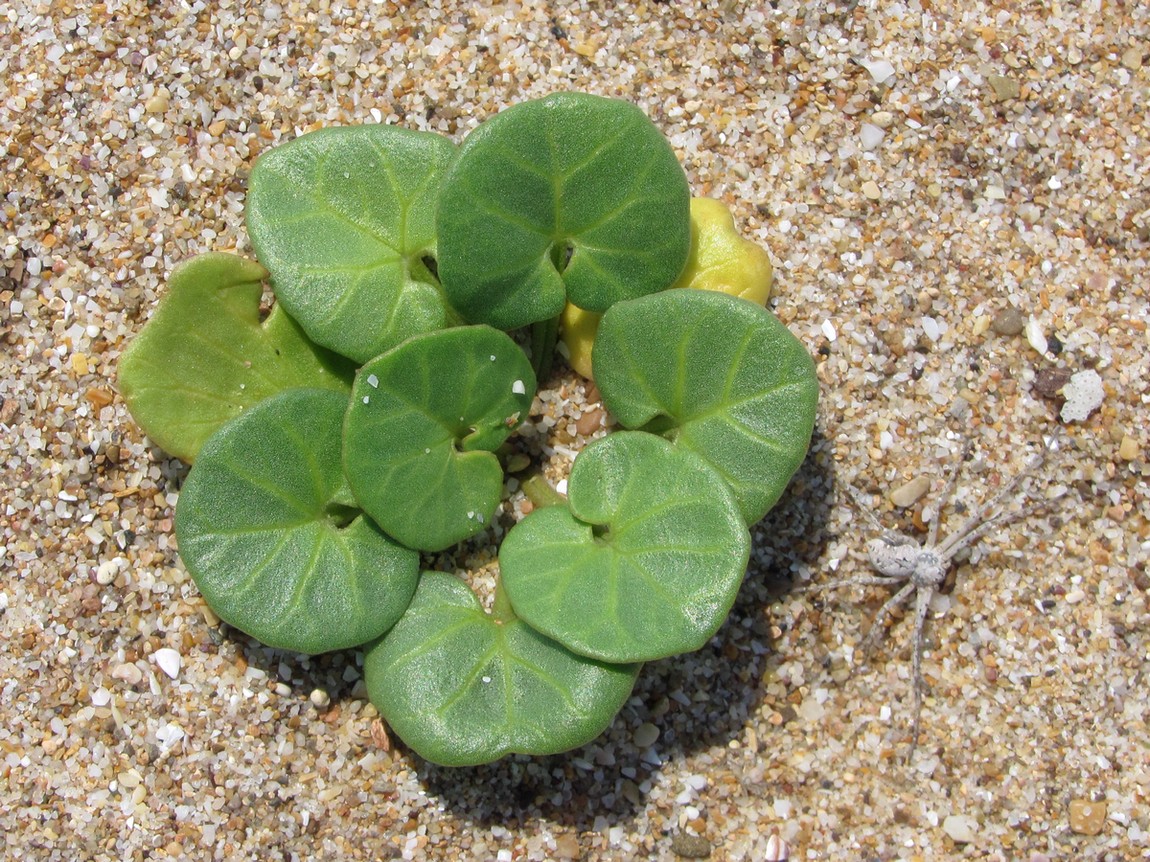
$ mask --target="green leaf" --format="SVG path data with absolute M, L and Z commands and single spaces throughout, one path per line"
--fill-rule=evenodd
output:
M 541 755 L 558 753 L 587 743 L 604 731 L 630 694 L 640 666 L 612 666 L 574 655 L 515 618 L 502 620 L 486 614 L 470 589 L 460 580 L 443 572 L 425 572 L 410 608 L 397 625 L 366 654 L 365 679 L 369 695 L 391 729 L 423 758 L 442 765 L 463 766 L 490 762 L 510 753 Z
M 601 312 L 617 301 L 661 290 L 676 280 L 690 252 L 689 190 L 685 174 L 668 142 L 638 107 L 626 102 L 578 93 L 560 93 L 514 106 L 483 123 L 466 138 L 443 184 L 438 217 L 440 278 L 453 306 L 468 320 L 508 329 L 559 316 L 567 298 L 581 308 Z
M 455 155 L 455 145 L 440 135 L 380 125 L 319 129 L 269 151 L 258 159 L 249 180 L 247 226 L 258 257 L 270 270 L 275 294 L 315 341 L 361 363 L 417 333 L 442 328 L 450 317 L 437 280 L 424 261 L 435 256 L 435 213 L 441 175 Z
M 648 433 L 623 431 L 591 443 L 576 457 L 568 482 L 569 508 L 557 506 L 536 510 L 510 530 L 499 552 L 502 583 L 517 616 L 576 653 L 609 662 L 647 661 L 700 648 L 721 625 L 733 603 L 749 558 L 750 538 L 729 487 L 700 458 Z
M 357 376 L 345 427 L 345 468 L 357 501 L 385 530 L 408 547 L 436 552 L 479 532 L 490 522 L 502 495 L 503 472 L 494 452 L 528 413 L 537 384 L 528 359 L 506 334 L 486 326 L 459 327 L 417 336 L 363 366 Z
M 347 401 L 341 393 L 303 389 L 284 392 L 263 402 L 224 426 L 206 443 L 181 492 L 175 519 L 180 554 L 208 603 L 223 620 L 271 646 L 309 654 L 366 644 L 387 630 L 404 614 L 418 581 L 418 554 L 397 544 L 350 504 L 340 462 L 340 434 Z
M 607 408 L 625 428 L 657 430 L 681 448 L 697 453 L 716 469 L 734 490 L 746 523 L 753 524 L 770 510 L 805 457 L 815 422 L 818 388 L 813 362 L 803 346 L 765 307 L 717 292 L 676 289 L 615 306 L 604 316 L 593 348 L 593 372 Z
M 213 253 L 198 255 L 176 267 L 170 276 L 169 289 L 150 320 L 119 360 L 118 385 L 133 418 L 156 444 L 174 456 L 192 462 L 206 439 L 224 423 L 261 400 L 290 387 L 319 387 L 347 393 L 350 372 L 342 360 L 311 343 L 292 319 L 277 305 L 261 324 L 260 317 L 261 282 L 268 274 L 260 264 L 227 254 Z

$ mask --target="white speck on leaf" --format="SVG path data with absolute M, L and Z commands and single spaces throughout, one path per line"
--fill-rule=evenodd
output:
M 513 394 L 518 395 L 524 395 L 526 392 L 524 381 L 520 380 L 515 380 L 512 385 L 512 390 Z
M 369 403 L 369 396 L 364 396 L 362 400 L 362 401 L 365 405 Z
M 379 382 L 378 377 L 374 374 L 370 374 L 367 378 L 367 383 L 373 388 L 378 388 L 378 384 Z

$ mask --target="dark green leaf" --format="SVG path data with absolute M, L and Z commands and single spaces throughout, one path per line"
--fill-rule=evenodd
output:
M 422 757 L 442 765 L 461 766 L 490 762 L 510 753 L 541 755 L 557 753 L 588 743 L 606 729 L 631 692 L 639 665 L 612 666 L 574 655 L 516 619 L 498 619 L 486 613 L 466 584 L 442 572 L 425 572 L 411 606 L 403 618 L 366 656 L 365 677 L 369 695 L 390 727 Z
M 428 551 L 441 550 L 479 532 L 491 519 L 502 495 L 502 467 L 493 453 L 528 413 L 537 384 L 526 356 L 506 334 L 486 326 L 457 327 L 415 337 L 363 366 L 357 376 L 346 423 L 345 464 L 351 486 L 362 507 L 391 535 L 410 547 Z
M 247 213 L 248 229 L 258 256 L 271 273 L 275 294 L 314 340 L 361 363 L 417 333 L 441 328 L 449 315 L 437 281 L 424 259 L 435 257 L 435 214 L 441 174 L 454 157 L 455 147 L 443 136 L 380 125 L 319 129 L 273 149 L 259 158 L 251 174 Z
M 348 399 L 339 393 L 304 389 L 287 391 L 267 400 L 225 425 L 206 443 L 181 492 L 175 523 L 181 556 L 208 603 L 223 620 L 271 646 L 310 654 L 361 645 L 388 630 L 406 609 L 418 581 L 418 554 L 398 545 L 350 504 L 340 462 L 340 433 Z
M 677 289 L 614 306 L 602 320 L 594 346 L 593 371 L 607 408 L 625 428 L 646 428 L 663 434 L 677 446 L 697 453 L 710 463 L 734 490 L 746 523 L 753 524 L 772 508 L 805 456 L 815 422 L 818 388 L 813 362 L 801 343 L 766 308 L 751 302 L 715 292 Z
M 630 103 L 578 93 L 558 93 L 539 100 L 519 104 L 486 121 L 467 137 L 443 185 L 438 218 L 440 278 L 453 306 L 467 319 L 507 329 L 559 316 L 567 298 L 581 308 L 602 312 L 614 302 L 664 289 L 678 277 L 690 250 L 689 191 L 685 175 L 667 141 L 640 109 Z
M 641 432 L 618 432 L 589 445 L 576 458 L 568 481 L 569 508 L 555 506 L 537 510 L 511 529 L 500 550 L 501 580 L 517 616 L 578 654 L 613 662 L 647 661 L 700 648 L 721 625 L 734 600 L 749 557 L 750 538 L 729 487 L 696 455 L 676 448 L 659 437 Z

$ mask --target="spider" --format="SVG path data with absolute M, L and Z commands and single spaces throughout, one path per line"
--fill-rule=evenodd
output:
M 923 543 L 908 535 L 883 528 L 872 512 L 872 504 L 851 486 L 847 487 L 859 510 L 880 535 L 866 543 L 866 556 L 875 574 L 851 578 L 809 587 L 804 591 L 825 591 L 849 586 L 902 585 L 879 609 L 859 648 L 865 656 L 881 636 L 891 615 L 914 597 L 914 625 L 912 641 L 913 712 L 910 747 L 905 759 L 910 762 L 918 744 L 923 695 L 922 657 L 924 650 L 924 630 L 931 600 L 942 588 L 956 555 L 971 547 L 995 527 L 1002 527 L 1024 519 L 1048 506 L 1051 501 L 1043 500 L 1010 512 L 1001 508 L 1021 482 L 1041 467 L 1053 445 L 1047 443 L 993 496 L 977 505 L 957 530 L 940 539 L 941 513 L 954 496 L 962 463 L 969 459 L 972 443 L 968 439 L 956 463 L 951 466 L 944 491 Z

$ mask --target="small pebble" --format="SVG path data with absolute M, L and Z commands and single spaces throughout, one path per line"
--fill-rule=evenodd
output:
M 179 652 L 170 648 L 162 648 L 155 651 L 152 657 L 155 662 L 162 671 L 171 679 L 176 679 L 181 669 L 182 663 L 182 658 Z
M 1044 368 L 1036 372 L 1033 388 L 1037 395 L 1045 398 L 1052 399 L 1060 397 L 1062 389 L 1070 379 L 1070 372 L 1064 369 Z
M 713 848 L 710 842 L 700 836 L 679 832 L 672 836 L 671 848 L 674 853 L 682 858 L 701 859 L 710 857 Z
M 885 135 L 884 130 L 876 125 L 868 123 L 863 123 L 860 129 L 860 142 L 863 149 L 867 151 L 875 149 L 882 141 Z
M 991 323 L 991 329 L 997 334 L 1003 336 L 1016 336 L 1022 332 L 1025 325 L 1025 321 L 1021 313 L 1015 307 L 1007 307 L 996 314 Z
M 328 692 L 321 688 L 316 688 L 310 693 L 309 698 L 312 705 L 319 709 L 323 709 L 330 705 L 331 700 Z
M 1028 342 L 1034 350 L 1040 354 L 1045 355 L 1048 349 L 1048 342 L 1041 328 L 1041 325 L 1032 317 L 1027 320 L 1024 328 Z
M 1123 67 L 1131 71 L 1137 71 L 1141 69 L 1144 61 L 1144 54 L 1141 48 L 1136 46 L 1132 46 L 1124 51 L 1120 61 Z
M 1093 836 L 1100 834 L 1103 828 L 1107 813 L 1106 803 L 1094 802 L 1087 800 L 1072 800 L 1069 806 L 1069 813 L 1070 827 L 1073 833 Z
M 563 860 L 574 860 L 580 858 L 581 852 L 578 840 L 575 835 L 569 833 L 565 833 L 555 837 L 555 853 L 557 858 Z
M 930 479 L 925 476 L 918 476 L 890 493 L 889 498 L 892 504 L 899 508 L 907 508 L 922 497 L 930 489 Z
M 1134 438 L 1128 435 L 1124 435 L 1120 444 L 1118 452 L 1119 458 L 1125 461 L 1132 461 L 1137 459 L 1141 453 L 1141 448 L 1139 442 Z
M 136 686 L 143 680 L 143 674 L 137 665 L 133 663 L 125 662 L 118 665 L 111 671 L 112 678 L 119 680 L 130 686 Z
M 1103 403 L 1104 393 L 1101 377 L 1094 370 L 1085 370 L 1072 375 L 1069 381 L 1062 389 L 1062 393 L 1066 400 L 1059 414 L 1064 422 L 1083 421 Z
M 96 582 L 101 585 L 105 586 L 111 584 L 115 579 L 118 569 L 117 565 L 113 561 L 107 560 L 99 564 L 96 573 Z
M 633 736 L 633 740 L 636 745 L 641 748 L 646 748 L 652 745 L 658 739 L 660 732 L 656 726 L 650 723 L 643 723 L 638 726 L 635 731 Z
M 855 61 L 869 73 L 876 84 L 884 84 L 895 72 L 894 66 L 889 61 L 880 59 L 876 60 L 868 59 L 860 59 Z
M 971 843 L 976 840 L 979 826 L 977 820 L 967 815 L 949 815 L 944 820 L 942 826 L 943 830 L 951 839 L 960 844 Z
M 1020 84 L 1015 79 L 995 74 L 987 75 L 987 81 L 993 91 L 997 101 L 1004 101 L 1016 99 L 1020 96 L 1021 90 Z
M 881 198 L 881 191 L 878 185 L 874 181 L 868 180 L 863 183 L 860 188 L 861 191 L 864 196 L 871 200 L 877 200 Z

